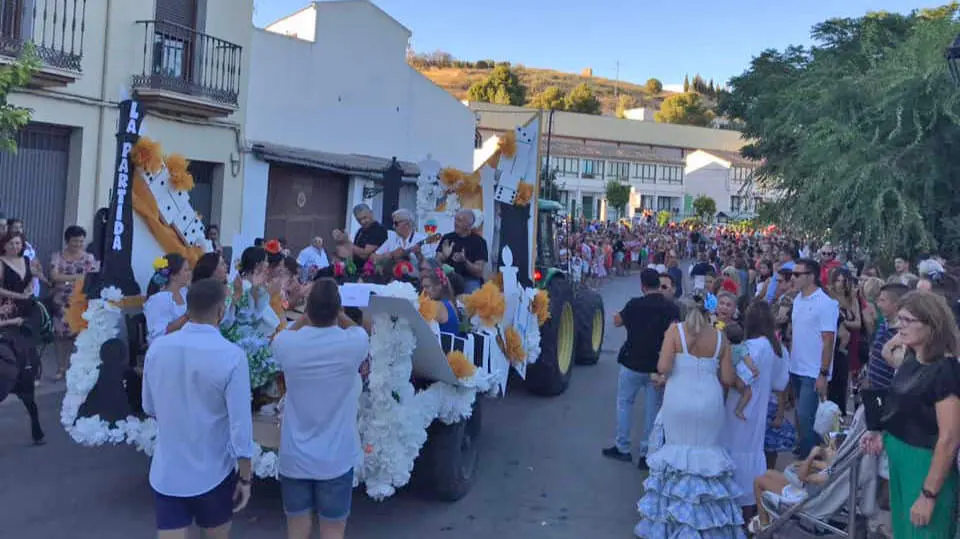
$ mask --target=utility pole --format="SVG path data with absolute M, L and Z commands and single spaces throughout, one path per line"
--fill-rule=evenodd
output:
M 619 96 L 620 69 L 620 63 L 618 59 L 616 62 L 616 73 L 615 96 L 615 100 L 618 100 Z

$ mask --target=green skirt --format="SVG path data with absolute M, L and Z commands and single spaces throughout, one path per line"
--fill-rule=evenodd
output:
M 957 497 L 957 469 L 951 466 L 951 471 L 938 494 L 934 510 L 928 525 L 922 528 L 915 527 L 910 521 L 910 509 L 919 497 L 933 457 L 933 450 L 912 446 L 889 434 L 884 434 L 884 446 L 889 460 L 890 492 L 890 499 L 893 534 L 896 539 L 953 539 L 956 533 L 957 523 L 956 517 Z

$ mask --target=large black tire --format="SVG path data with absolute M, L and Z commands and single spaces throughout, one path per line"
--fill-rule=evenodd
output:
M 461 499 L 470 491 L 477 476 L 479 464 L 478 442 L 482 428 L 481 397 L 477 395 L 471 418 L 448 426 L 437 420 L 428 428 L 428 438 L 415 464 L 412 481 L 416 488 L 431 497 L 443 501 L 453 502 Z
M 599 361 L 605 330 L 605 318 L 603 301 L 600 295 L 587 287 L 582 287 L 577 291 L 574 303 L 574 310 L 576 329 L 576 356 L 575 360 L 578 365 L 594 365 Z
M 541 329 L 541 352 L 537 361 L 527 366 L 526 375 L 524 382 L 528 390 L 537 395 L 552 396 L 562 394 L 567 388 L 571 379 L 576 340 L 572 288 L 569 282 L 558 276 L 553 278 L 548 286 L 551 316 Z

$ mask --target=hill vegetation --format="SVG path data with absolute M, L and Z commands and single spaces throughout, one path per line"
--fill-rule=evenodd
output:
M 534 68 L 486 59 L 474 62 L 456 59 L 450 54 L 442 51 L 420 54 L 409 51 L 408 62 L 436 84 L 457 98 L 498 103 L 506 103 L 547 109 L 568 110 L 586 113 L 622 116 L 624 110 L 643 106 L 658 112 L 669 97 L 684 95 L 664 90 L 662 82 L 653 78 L 641 84 L 593 76 L 590 68 L 579 74 L 566 73 L 550 69 Z M 685 81 L 691 92 L 697 92 L 701 98 L 698 102 L 706 112 L 698 110 L 695 118 L 698 125 L 706 117 L 712 118 L 717 91 L 712 81 L 707 82 L 697 75 L 691 84 L 688 77 Z M 684 123 L 682 116 L 676 123 Z M 668 117 L 676 119 L 677 114 Z

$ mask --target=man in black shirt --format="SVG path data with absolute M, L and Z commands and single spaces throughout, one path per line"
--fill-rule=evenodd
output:
M 461 210 L 455 217 L 455 231 L 443 236 L 436 258 L 442 263 L 449 264 L 464 281 L 464 293 L 469 294 L 477 290 L 482 286 L 484 267 L 488 260 L 488 250 L 486 240 L 472 231 L 475 223 L 475 214 L 470 210 Z
M 632 424 L 633 408 L 638 393 L 643 392 L 644 434 L 638 450 L 640 457 L 638 464 L 641 469 L 647 469 L 646 460 L 647 444 L 662 398 L 662 392 L 654 383 L 653 376 L 657 371 L 657 364 L 665 333 L 671 323 L 679 321 L 680 317 L 679 309 L 673 300 L 664 296 L 660 290 L 660 276 L 656 271 L 648 268 L 641 272 L 642 297 L 631 299 L 621 311 L 615 315 L 614 322 L 617 327 L 626 327 L 627 338 L 619 353 L 620 370 L 617 395 L 617 428 L 615 445 L 603 450 L 603 456 L 624 461 L 632 461 L 630 428 Z
M 333 237 L 338 245 L 337 250 L 338 256 L 352 256 L 353 260 L 359 271 L 374 252 L 387 240 L 388 234 L 387 229 L 374 218 L 371 208 L 367 205 L 361 203 L 354 207 L 353 213 L 361 228 L 356 234 L 352 245 L 349 244 L 349 239 L 343 231 L 333 230 Z

